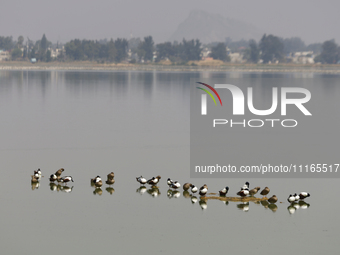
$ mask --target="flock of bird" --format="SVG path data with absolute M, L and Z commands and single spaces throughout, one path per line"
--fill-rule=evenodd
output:
M 59 183 L 63 183 L 66 185 L 69 181 L 74 182 L 72 176 L 68 176 L 60 177 L 64 170 L 65 169 L 61 168 L 53 174 L 51 174 L 49 179 L 52 184 L 56 181 Z M 257 194 L 261 187 L 256 187 L 252 189 L 249 188 L 249 182 L 246 182 L 236 194 L 241 197 L 247 197 L 248 195 L 252 197 Z M 194 185 L 190 183 L 185 183 L 183 186 L 183 190 L 186 191 L 190 190 L 194 195 L 198 191 L 200 196 L 206 196 L 208 192 L 208 186 L 205 184 L 201 187 L 199 189 Z M 136 178 L 137 182 L 138 182 L 142 185 L 148 184 L 152 186 L 156 186 L 159 182 L 161 178 L 159 175 L 148 180 L 142 176 Z M 294 195 L 290 194 L 287 201 L 291 203 L 294 203 L 300 200 L 304 200 L 305 198 L 310 197 L 310 194 L 306 192 L 301 192 L 298 196 L 296 192 Z M 173 181 L 172 179 L 168 178 L 167 183 L 170 189 L 178 190 L 182 185 L 177 181 Z M 42 177 L 42 173 L 40 169 L 35 170 L 31 180 L 32 183 L 38 183 Z M 91 186 L 94 186 L 98 188 L 104 185 L 100 176 L 97 176 L 91 179 Z M 112 172 L 107 175 L 106 184 L 111 185 L 115 183 L 114 177 L 114 173 Z M 219 191 L 219 196 L 226 196 L 229 190 L 229 186 L 227 186 L 220 190 Z M 259 193 L 265 198 L 269 194 L 270 190 L 267 186 Z M 274 204 L 279 200 L 275 195 L 274 195 L 267 199 L 269 203 Z
M 53 174 L 51 174 L 49 179 L 51 183 L 56 181 L 60 183 L 66 183 L 71 181 L 74 182 L 73 178 L 70 176 L 68 176 L 60 177 L 62 173 L 65 170 L 62 168 L 58 170 Z M 41 180 L 42 176 L 42 172 L 41 172 L 40 168 L 37 170 L 35 170 L 33 175 L 31 175 L 31 183 L 37 183 Z
M 236 194 L 241 197 L 252 196 L 252 197 L 257 194 L 261 187 L 256 187 L 252 189 L 249 189 L 249 182 L 246 182 Z M 206 196 L 209 187 L 205 184 L 201 187 L 199 189 L 194 185 L 190 183 L 185 183 L 183 186 L 183 190 L 188 192 L 189 188 L 193 194 L 197 192 L 202 196 Z M 148 180 L 142 176 L 136 177 L 136 179 L 141 185 L 148 184 L 153 186 L 157 184 L 161 178 L 161 176 L 153 177 Z M 181 185 L 178 181 L 174 181 L 169 177 L 166 182 L 170 189 L 177 189 L 181 187 Z M 220 190 L 219 191 L 219 196 L 226 196 L 229 190 L 229 186 L 227 186 Z M 273 204 L 278 201 L 277 195 L 272 195 L 268 200 L 268 202 Z M 264 198 L 269 194 L 270 190 L 267 186 L 260 193 Z M 298 199 L 304 199 L 310 196 L 309 193 L 301 192 Z M 294 201 L 296 201 L 295 199 L 294 197 Z M 297 194 L 296 197 L 297 199 Z

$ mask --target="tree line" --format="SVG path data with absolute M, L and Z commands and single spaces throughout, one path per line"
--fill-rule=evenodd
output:
M 11 36 L 0 36 L 0 50 L 10 51 L 12 60 L 36 59 L 43 62 L 58 61 L 92 61 L 118 63 L 125 61 L 136 62 L 160 62 L 164 60 L 169 60 L 173 63 L 184 64 L 190 61 L 196 61 L 202 59 L 202 53 L 204 46 L 210 49 L 210 57 L 226 62 L 230 61 L 229 52 L 238 52 L 242 53 L 245 60 L 252 63 L 258 63 L 260 59 L 265 63 L 276 62 L 284 62 L 288 54 L 299 51 L 311 51 L 320 53 L 315 58 L 315 62 L 334 64 L 340 62 L 340 48 L 334 40 L 329 40 L 322 43 L 318 43 L 307 45 L 298 37 L 288 38 L 283 38 L 270 34 L 268 35 L 264 34 L 258 43 L 256 40 L 247 40 L 233 41 L 227 37 L 225 42 L 219 42 L 203 45 L 198 39 L 194 40 L 188 40 L 184 39 L 180 42 L 167 42 L 155 44 L 151 36 L 144 37 L 142 41 L 140 38 L 132 38 L 128 40 L 124 38 L 97 40 L 86 40 L 74 39 L 64 44 L 53 44 L 48 41 L 44 33 L 41 39 L 35 42 L 27 38 L 25 44 L 23 36 L 19 36 L 15 42 Z M 51 57 L 51 50 L 59 49 L 57 57 Z

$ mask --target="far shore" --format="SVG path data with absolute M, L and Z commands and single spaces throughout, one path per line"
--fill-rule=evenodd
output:
M 104 71 L 148 71 L 171 72 L 202 72 L 206 71 L 213 72 L 259 72 L 263 73 L 284 72 L 318 73 L 340 74 L 340 64 L 333 65 L 319 64 L 283 64 L 243 64 L 227 63 L 219 64 L 200 61 L 196 64 L 188 65 L 179 65 L 145 64 L 127 64 L 121 63 L 115 64 L 113 63 L 103 64 L 95 62 L 84 61 L 74 62 L 51 62 L 47 63 L 43 62 L 33 63 L 22 61 L 0 61 L 0 70 L 67 70 L 74 71 L 81 70 Z

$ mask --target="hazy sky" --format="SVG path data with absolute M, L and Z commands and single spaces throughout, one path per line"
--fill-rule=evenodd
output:
M 50 41 L 54 42 L 58 40 L 64 42 L 74 38 L 85 39 L 97 39 L 122 37 L 129 38 L 130 34 L 140 37 L 152 35 L 155 41 L 159 42 L 167 40 L 176 29 L 179 24 L 186 18 L 192 9 L 199 9 L 214 13 L 218 13 L 226 17 L 237 19 L 244 22 L 253 24 L 262 31 L 284 37 L 300 36 L 306 43 L 321 42 L 334 38 L 340 44 L 340 34 L 338 26 L 340 22 L 340 1 L 334 0 L 313 1 L 307 0 L 286 0 L 282 1 L 268 0 L 240 0 L 236 1 L 220 0 L 205 1 L 201 0 L 113 0 L 97 0 L 93 1 L 79 0 L 1 0 L 0 35 L 6 36 L 11 35 L 16 39 L 19 35 L 28 36 L 34 40 L 40 39 L 44 32 Z

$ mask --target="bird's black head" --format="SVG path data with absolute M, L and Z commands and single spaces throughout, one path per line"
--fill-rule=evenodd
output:
M 227 192 L 229 189 L 229 187 L 227 185 L 226 188 Z
M 248 186 L 249 189 L 249 182 L 244 183 Z

